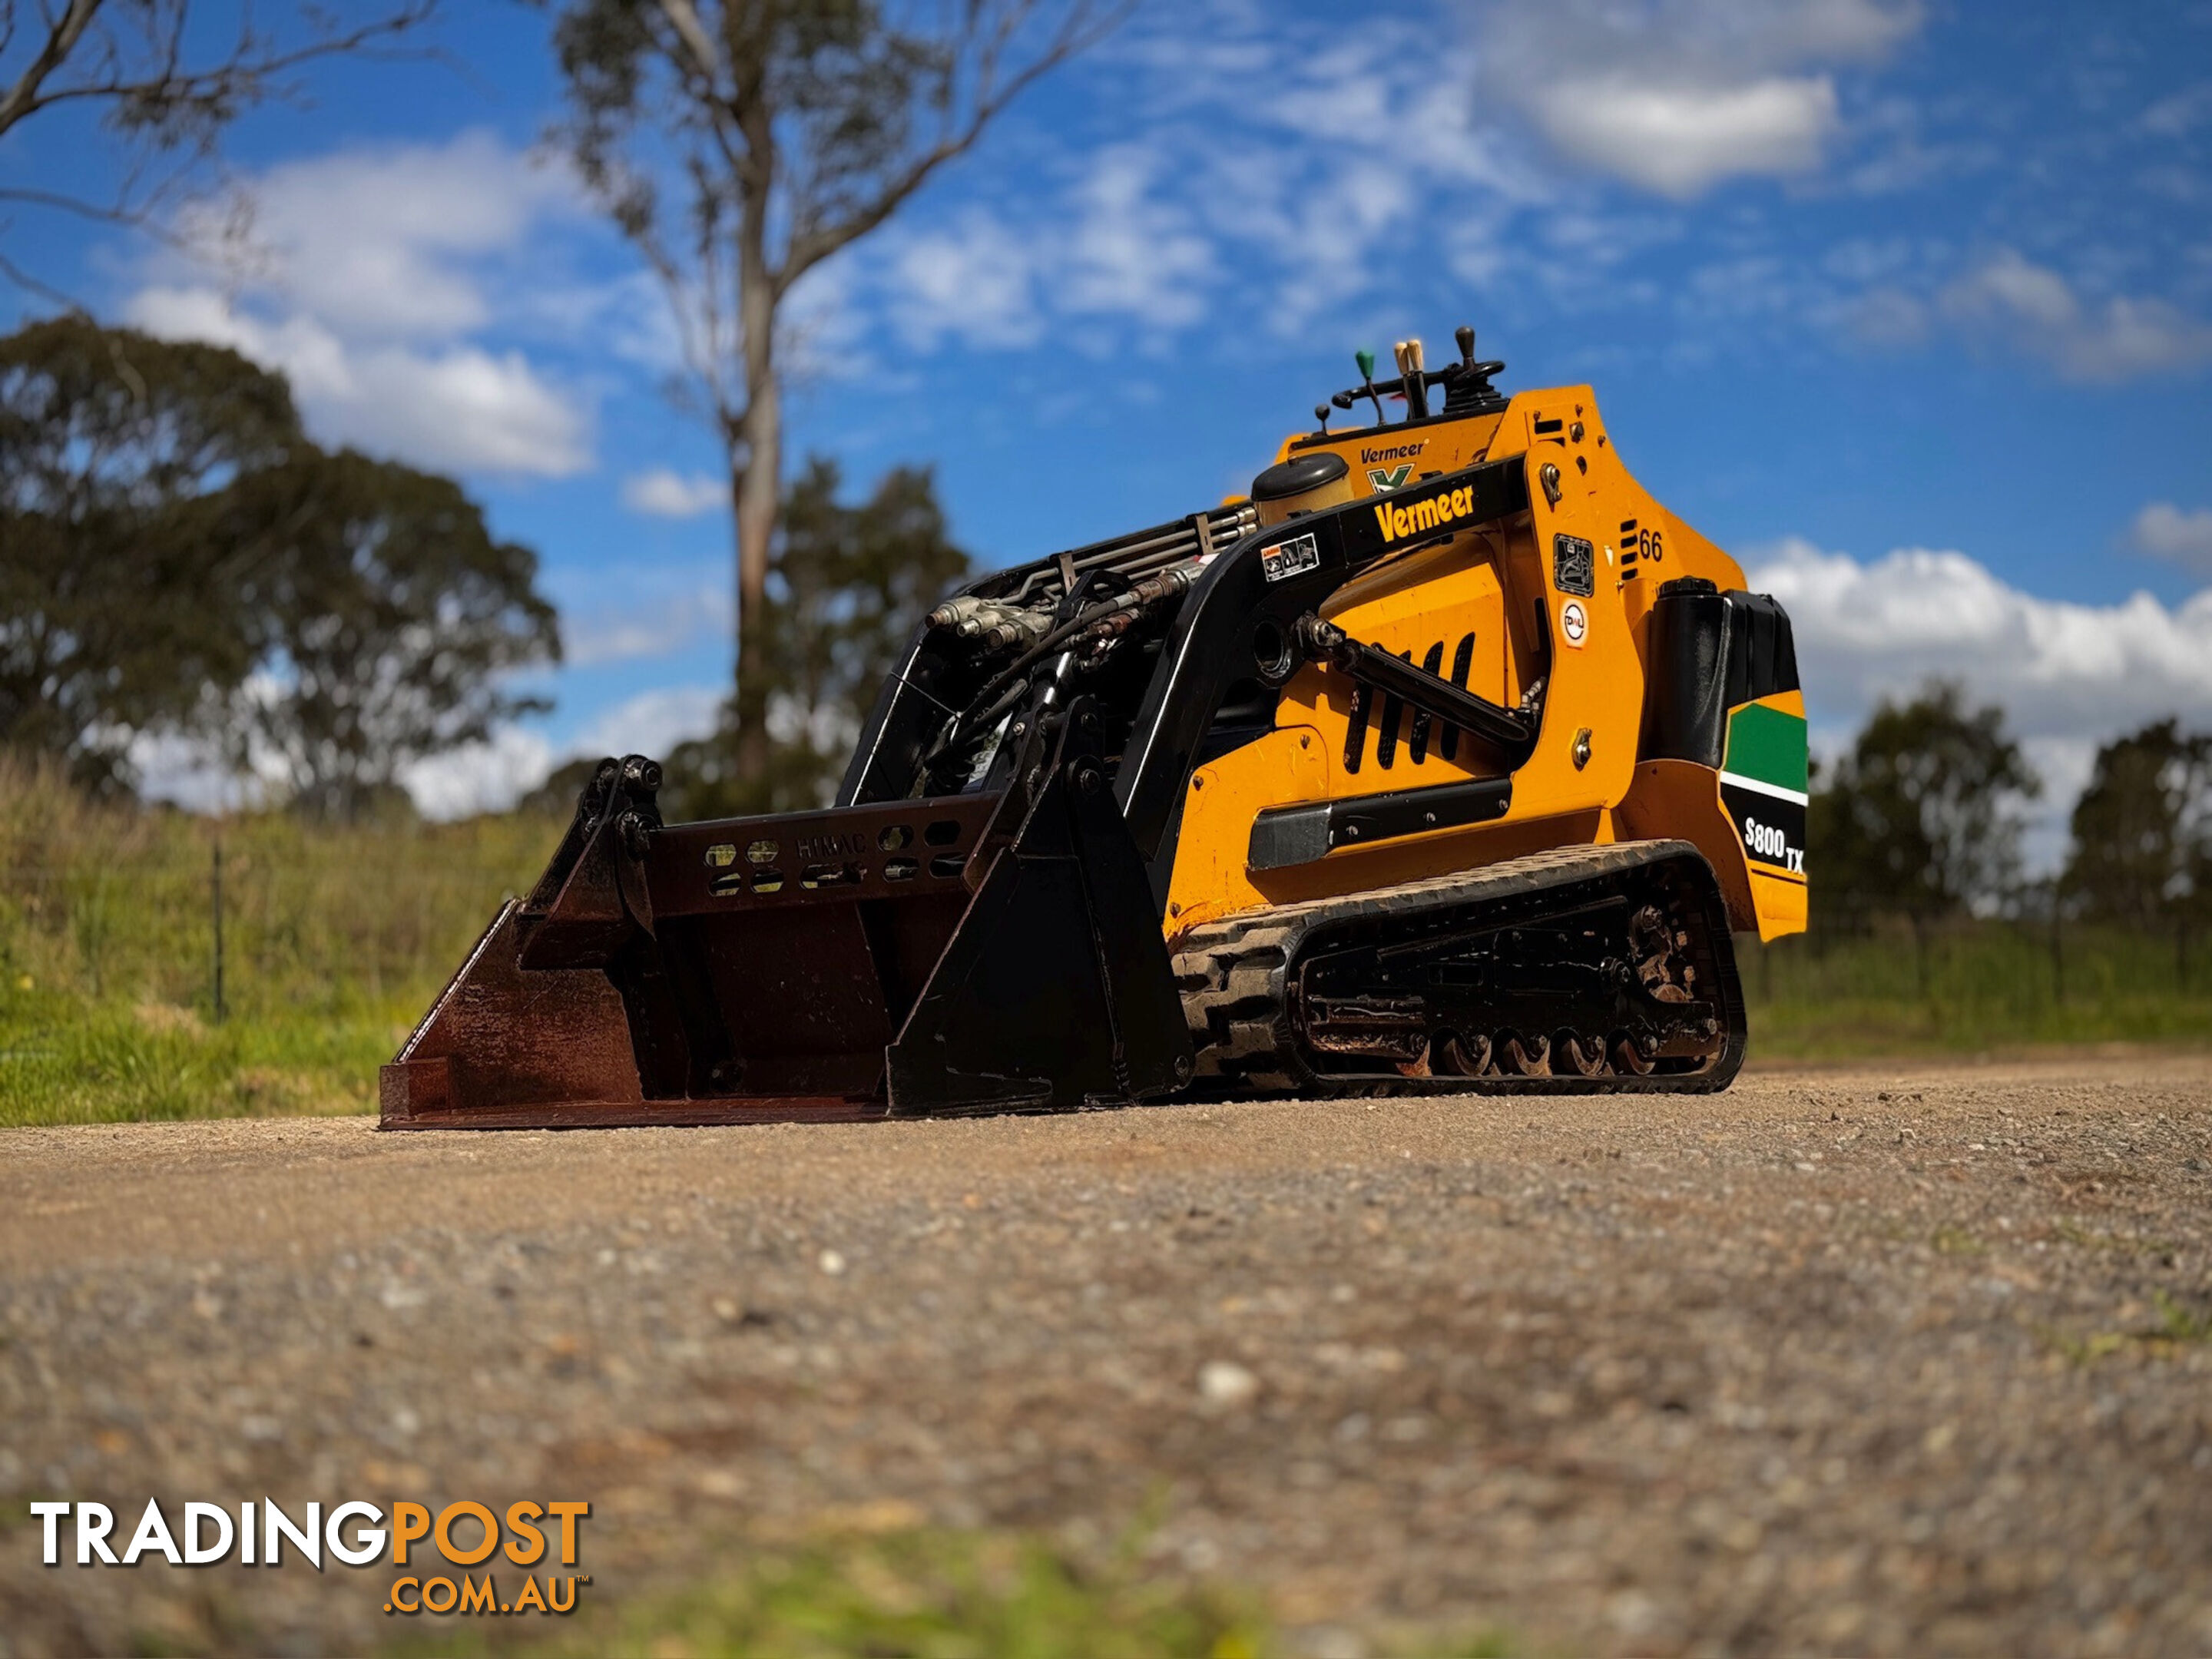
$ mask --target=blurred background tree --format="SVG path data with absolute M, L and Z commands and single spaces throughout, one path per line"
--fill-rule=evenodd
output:
M 2100 747 L 2090 781 L 2070 814 L 2072 848 L 2060 882 L 2062 890 L 2091 917 L 2148 932 L 2172 932 L 2179 970 L 2186 976 L 2190 935 L 2201 929 L 2212 896 L 2212 734 L 2185 735 L 2177 719 L 2168 718 Z
M 768 592 L 782 477 L 781 314 L 793 286 L 814 267 L 884 222 L 942 167 L 971 149 L 996 115 L 1036 78 L 1102 36 L 1129 9 L 1124 0 L 969 0 L 945 7 L 845 0 L 550 0 L 557 12 L 554 38 L 572 112 L 562 136 L 583 179 L 662 280 L 684 348 L 690 391 L 724 446 L 732 484 L 736 531 L 738 670 L 728 732 L 732 786 L 747 799 L 778 799 L 787 785 L 772 778 L 771 708 L 783 694 L 767 659 Z
M 550 708 L 550 700 L 515 690 L 513 672 L 558 662 L 562 652 L 556 611 L 536 587 L 537 556 L 528 547 L 493 538 L 478 508 L 451 479 L 346 451 L 330 455 L 301 445 L 283 463 L 242 476 L 222 496 L 206 532 L 210 561 L 229 559 L 239 572 L 234 623 L 246 634 L 256 669 L 207 720 L 261 774 L 280 774 L 290 804 L 320 817 L 355 818 L 374 808 L 404 808 L 399 778 L 416 760 L 489 737 L 498 723 Z
M 394 796 L 397 776 L 414 759 L 486 735 L 493 724 L 545 705 L 512 689 L 513 672 L 559 659 L 558 629 L 529 549 L 491 538 L 479 510 L 451 480 L 347 452 L 328 455 L 305 439 L 284 380 L 223 347 L 165 342 L 65 316 L 0 338 L 0 745 L 59 759 L 82 784 L 112 792 L 131 782 L 130 753 L 140 738 L 177 734 L 210 744 L 235 768 L 283 778 L 290 800 L 322 815 L 349 816 Z
M 1811 799 L 1808 830 L 1816 923 L 1856 930 L 1879 915 L 1901 915 L 1911 922 L 1924 981 L 1927 927 L 1940 918 L 1998 904 L 2017 890 L 2020 873 L 2021 803 L 2040 793 L 2041 783 L 2005 730 L 2002 711 L 1992 706 L 1968 712 L 1958 686 L 1938 683 L 1903 705 L 1884 701 Z
M 235 559 L 210 556 L 198 508 L 246 473 L 281 462 L 304 440 L 285 384 L 224 347 L 167 343 L 65 317 L 31 325 L 0 342 L 0 744 L 62 757 L 82 783 L 105 789 L 122 780 L 131 735 L 183 720 L 209 687 L 234 688 L 252 667 L 252 651 L 234 613 Z
M 726 703 L 721 729 L 712 737 L 682 744 L 668 757 L 665 805 L 673 817 L 787 811 L 825 804 L 833 795 L 857 735 L 882 686 L 923 617 L 971 569 L 969 556 L 951 542 L 929 470 L 902 467 L 886 473 L 866 500 L 849 506 L 839 501 L 842 479 L 835 462 L 814 455 L 787 492 L 771 556 L 757 641 L 757 672 L 772 691 L 764 722 L 775 742 L 769 771 L 757 777 L 742 776 L 735 762 L 734 707 Z

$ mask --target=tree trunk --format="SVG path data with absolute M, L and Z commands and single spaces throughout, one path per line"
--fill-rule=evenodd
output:
M 773 354 L 778 294 L 767 257 L 766 186 L 748 189 L 738 230 L 738 307 L 744 365 L 746 401 L 733 467 L 738 610 L 736 667 L 734 781 L 742 797 L 763 794 L 769 766 L 769 744 L 766 724 L 771 688 L 766 666 L 765 590 L 779 501 L 781 448 L 780 388 Z M 750 810 L 765 810 L 765 802 L 748 801 Z
M 770 368 L 750 394 L 742 454 L 733 470 L 738 602 L 736 681 L 734 702 L 734 777 L 742 792 L 758 792 L 769 771 L 769 748 L 766 721 L 771 688 L 767 665 L 766 586 L 770 545 L 777 516 L 781 453 L 780 412 L 776 380 Z

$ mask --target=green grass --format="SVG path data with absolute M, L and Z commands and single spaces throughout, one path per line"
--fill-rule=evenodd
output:
M 661 1659 L 1267 1659 L 1291 1651 L 1257 1593 L 1146 1568 L 1134 1532 L 1103 1559 L 1078 1555 L 1031 1534 L 923 1528 L 879 1534 L 831 1535 L 768 1547 L 728 1545 L 732 1565 L 710 1577 L 594 1605 L 588 1586 L 577 1614 L 567 1619 L 420 1619 L 390 1645 L 393 1655 L 641 1654 Z M 1522 1650 L 1501 1632 L 1489 1629 L 1457 1637 L 1420 1630 L 1375 1645 L 1377 1654 L 1435 1659 L 1498 1659 Z
M 1961 921 L 1930 935 L 1923 961 L 1909 929 L 1899 924 L 1859 938 L 1795 937 L 1768 946 L 1738 941 L 1756 1057 L 1823 1059 L 2127 1042 L 2195 1046 L 2212 1041 L 2212 940 L 2198 944 L 2194 962 L 2173 941 L 2069 922 L 2063 931 L 2056 962 L 2046 927 Z
M 178 812 L 87 801 L 54 775 L 0 761 L 0 1126 L 370 1109 L 377 1070 L 444 983 L 504 896 L 533 881 L 563 827 L 544 816 L 513 815 L 441 826 L 407 822 L 320 829 L 277 813 L 248 815 L 219 824 Z M 2045 931 L 1969 922 L 1933 934 L 1923 957 L 1901 927 L 1865 936 L 1741 945 L 1756 1059 L 1814 1059 L 2125 1042 L 2197 1044 L 2212 1041 L 2212 940 L 2187 975 L 2175 942 L 2069 926 L 2056 965 Z M 223 874 L 224 1018 L 216 1018 L 212 874 L 219 840 Z
M 170 811 L 88 802 L 53 775 L 0 763 L 0 1126 L 252 1114 L 362 1111 L 374 1106 L 375 1075 L 508 893 L 528 886 L 558 840 L 560 823 L 521 815 L 440 826 L 408 822 L 322 829 L 275 813 L 215 823 Z M 214 859 L 219 840 L 222 858 L 224 1006 L 219 1020 L 215 1001 Z
M 560 1645 L 575 1652 L 678 1652 L 704 1659 L 815 1659 L 820 1656 L 912 1656 L 914 1659 L 1253 1659 L 1277 1650 L 1263 1618 L 1250 1601 L 1213 1587 L 1150 1579 L 1124 1559 L 1091 1567 L 1033 1538 L 918 1530 L 883 1538 L 832 1540 L 757 1557 L 730 1575 L 617 1610 L 611 1620 L 581 1625 Z
M 130 1007 L 84 1002 L 52 994 L 0 989 L 0 1124 L 27 1125 L 364 1111 L 374 1106 L 376 1067 L 391 1054 L 407 1028 L 403 1012 L 238 1018 L 211 1027 L 194 1011 L 161 1003 Z

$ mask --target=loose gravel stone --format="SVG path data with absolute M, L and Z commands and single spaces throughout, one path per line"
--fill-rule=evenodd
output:
M 1507 1628 L 1534 1651 L 2202 1655 L 2212 1635 L 2212 1058 L 2108 1054 L 2045 1063 L 1753 1072 L 1719 1097 L 1272 1103 L 964 1121 L 561 1133 L 380 1135 L 363 1120 L 240 1121 L 0 1133 L 0 1653 L 358 1650 L 393 1638 L 376 1570 L 43 1569 L 21 1504 L 53 1496 L 109 1502 L 126 1528 L 153 1494 L 177 1517 L 185 1501 L 590 1498 L 582 1564 L 601 1600 L 727 1563 L 744 1540 L 823 1525 L 1017 1527 L 1105 1549 L 1144 1516 L 1160 1567 L 1255 1585 L 1306 1652 L 1368 1650 L 1380 1632 Z

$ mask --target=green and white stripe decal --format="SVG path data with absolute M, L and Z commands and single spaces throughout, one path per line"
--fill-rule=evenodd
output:
M 1747 861 L 1799 880 L 1805 877 L 1808 769 L 1806 721 L 1802 716 L 1753 702 L 1731 710 L 1720 784 L 1721 801 L 1741 837 Z
M 1807 727 L 1805 718 L 1756 703 L 1741 706 L 1730 713 L 1722 778 L 1726 784 L 1805 805 L 1809 797 Z

